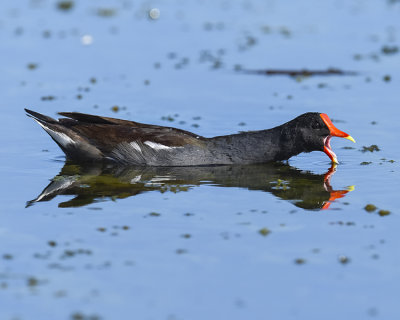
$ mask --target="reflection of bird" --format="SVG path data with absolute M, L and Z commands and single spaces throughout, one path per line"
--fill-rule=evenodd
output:
M 249 165 L 238 165 L 174 167 L 126 167 L 95 164 L 91 164 L 85 167 L 73 164 L 66 164 L 61 171 L 41 193 L 36 199 L 28 202 L 27 206 L 33 205 L 35 202 L 48 201 L 59 195 L 72 195 L 76 197 L 58 205 L 62 207 L 73 207 L 84 206 L 99 201 L 120 199 L 152 191 L 165 192 L 169 191 L 174 193 L 188 191 L 195 186 L 206 184 L 216 187 L 237 187 L 268 192 L 281 199 L 289 201 L 302 208 L 309 209 L 325 209 L 336 199 L 344 196 L 350 190 L 333 190 L 330 184 L 330 179 L 335 171 L 334 166 L 324 175 L 320 175 L 302 171 L 281 163 L 273 163 L 269 164 Z
M 306 113 L 284 124 L 268 130 L 253 131 L 210 138 L 201 137 L 193 133 L 175 128 L 144 124 L 130 121 L 72 112 L 59 114 L 65 117 L 57 120 L 30 110 L 25 109 L 29 116 L 36 120 L 61 148 L 69 158 L 78 161 L 111 161 L 124 164 L 151 166 L 184 166 L 230 164 L 243 164 L 262 163 L 287 159 L 302 152 L 323 151 L 331 158 L 332 162 L 337 163 L 337 158 L 330 146 L 330 140 L 332 136 L 343 137 L 355 142 L 352 137 L 336 128 L 326 114 L 314 113 Z

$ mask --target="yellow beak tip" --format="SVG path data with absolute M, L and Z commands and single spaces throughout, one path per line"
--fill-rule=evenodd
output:
M 353 142 L 353 143 L 357 143 L 356 142 L 353 137 L 351 137 L 350 135 L 344 138 L 347 139 Z

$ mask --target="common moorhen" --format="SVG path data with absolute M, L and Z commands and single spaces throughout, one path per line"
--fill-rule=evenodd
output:
M 57 120 L 33 111 L 25 109 L 29 116 L 33 118 L 51 137 L 65 153 L 68 159 L 81 162 L 94 161 L 110 161 L 127 165 L 154 166 L 184 166 L 263 163 L 273 161 L 285 160 L 302 152 L 324 151 L 334 163 L 338 163 L 337 157 L 330 147 L 331 136 L 342 137 L 355 142 L 351 136 L 337 129 L 326 114 L 313 112 L 305 113 L 286 123 L 271 129 L 245 132 L 229 135 L 206 138 L 187 131 L 176 128 L 145 124 L 131 121 L 74 112 L 63 112 L 58 114 L 65 117 Z

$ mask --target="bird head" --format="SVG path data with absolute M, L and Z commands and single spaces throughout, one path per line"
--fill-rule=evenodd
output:
M 296 118 L 294 123 L 299 131 L 301 132 L 301 138 L 307 151 L 322 151 L 326 153 L 333 163 L 339 163 L 336 155 L 331 148 L 330 141 L 332 137 L 339 137 L 347 139 L 355 143 L 355 140 L 348 134 L 336 128 L 326 113 L 313 113 L 306 113 Z

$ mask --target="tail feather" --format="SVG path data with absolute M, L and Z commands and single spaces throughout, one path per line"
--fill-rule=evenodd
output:
M 53 118 L 44 115 L 34 111 L 30 110 L 26 108 L 24 110 L 26 111 L 28 116 L 37 120 L 48 123 L 57 123 L 58 121 Z
M 93 115 L 75 112 L 59 112 L 58 114 L 69 118 L 72 119 L 82 122 L 97 124 L 115 124 L 115 123 L 104 117 Z
M 69 158 L 74 159 L 87 160 L 102 159 L 102 152 L 96 147 L 90 144 L 88 140 L 77 132 L 52 118 L 25 108 L 27 115 L 37 122 L 50 136 L 59 146 Z

